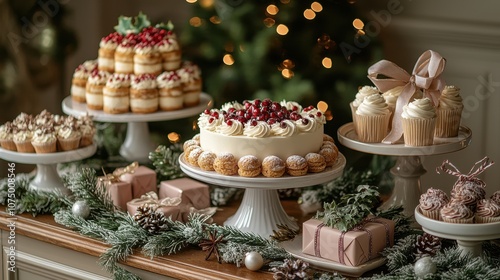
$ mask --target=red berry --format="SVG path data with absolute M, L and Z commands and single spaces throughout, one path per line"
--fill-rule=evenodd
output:
M 316 114 L 319 118 L 320 117 L 322 116 L 322 113 L 318 111 Z
M 300 115 L 296 112 L 291 112 L 289 118 L 290 116 L 290 119 L 295 121 L 299 119 L 300 119 Z
M 257 120 L 252 120 L 251 122 L 251 126 L 256 126 L 258 124 Z
M 292 111 L 297 111 L 300 109 L 298 107 L 294 105 L 292 108 Z
M 204 115 L 205 114 L 209 115 L 210 114 L 210 110 L 209 109 L 205 109 L 204 111 Z
M 210 124 L 215 120 L 213 117 L 210 117 L 208 121 Z
M 275 118 L 269 118 L 267 121 L 268 124 L 271 125 L 277 122 Z
M 271 106 L 271 109 L 274 111 L 279 111 L 281 109 L 281 105 L 279 103 L 275 102 L 273 102 Z
M 270 118 L 274 118 L 274 119 L 278 118 L 278 114 L 275 112 L 271 112 L 270 114 Z
M 261 100 L 257 99 L 255 99 L 253 103 L 254 103 L 255 106 L 259 106 L 261 104 Z
M 288 125 L 284 122 L 281 122 L 280 125 L 281 128 L 286 128 L 287 126 Z
M 307 112 L 314 109 L 314 106 L 311 105 L 307 107 L 303 110 Z
M 233 123 L 233 121 L 231 120 L 227 120 L 226 123 L 227 125 L 231 126 Z
M 254 107 L 252 110 L 252 114 L 253 116 L 257 116 L 261 114 L 261 112 L 259 108 L 258 107 Z
M 216 111 L 215 110 L 212 114 L 213 117 L 218 118 L 219 118 L 219 113 Z
M 302 124 L 307 125 L 309 122 L 309 120 L 305 118 L 302 119 Z
M 232 113 L 237 110 L 233 107 L 232 107 L 228 109 L 228 113 Z
M 240 116 L 236 118 L 238 119 L 237 120 L 242 123 L 244 123 L 242 124 L 246 123 L 247 119 L 244 117 Z
M 264 101 L 262 101 L 261 107 L 268 107 L 272 104 L 270 100 L 268 99 L 264 99 Z
M 248 110 L 252 104 L 247 101 L 245 101 L 244 106 L 244 108 Z

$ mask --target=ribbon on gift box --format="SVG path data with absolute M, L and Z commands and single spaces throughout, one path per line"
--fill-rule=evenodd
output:
M 439 174 L 442 172 L 444 172 L 454 176 L 458 176 L 458 182 L 472 181 L 480 186 L 484 187 L 486 185 L 485 182 L 476 177 L 480 174 L 495 163 L 488 158 L 489 157 L 485 157 L 474 164 L 468 174 L 461 173 L 457 167 L 447 160 L 443 161 L 442 165 L 436 168 L 436 172 Z M 454 169 L 452 170 L 445 165 L 448 165 Z
M 155 192 L 149 192 L 138 198 L 134 199 L 130 201 L 131 204 L 142 205 L 147 205 L 153 207 L 153 210 L 157 211 L 156 210 L 162 207 L 170 207 L 177 206 L 182 202 L 181 198 L 177 197 L 166 197 L 162 199 L 159 199 L 158 196 Z
M 118 168 L 113 171 L 113 174 L 114 176 L 119 178 L 120 176 L 124 174 L 129 173 L 131 174 L 135 172 L 135 170 L 139 167 L 139 163 L 136 161 L 125 167 Z
M 106 174 L 104 171 L 104 176 L 100 177 L 99 178 L 98 180 L 101 185 L 104 186 L 109 185 L 113 183 L 120 182 L 120 178 L 112 174 Z
M 365 226 L 366 224 L 371 222 L 374 223 L 379 223 L 384 225 L 386 238 L 386 246 L 391 246 L 390 233 L 390 229 L 388 224 L 384 221 L 377 218 L 379 217 L 369 217 L 371 218 L 366 218 L 359 224 L 350 230 L 365 231 L 369 237 L 368 260 L 373 259 L 373 241 L 372 234 Z M 342 231 L 338 241 L 338 252 L 339 262 L 344 265 L 346 264 L 344 257 L 345 253 L 344 248 L 344 240 L 345 234 L 350 231 Z M 320 234 L 321 230 L 325 225 L 324 223 L 320 223 L 317 227 L 314 236 L 314 248 L 315 256 L 321 257 L 320 250 Z
M 402 91 L 396 102 L 396 106 L 392 124 L 392 128 L 389 134 L 383 139 L 383 143 L 393 144 L 399 140 L 403 133 L 401 115 L 403 111 L 403 107 L 409 103 L 411 98 L 417 89 L 422 89 L 425 96 L 430 98 L 437 107 L 440 95 L 445 86 L 445 82 L 441 75 L 445 67 L 446 61 L 440 54 L 431 50 L 427 50 L 420 56 L 415 65 L 411 75 L 391 61 L 386 60 L 382 60 L 372 65 L 368 70 L 368 77 L 377 87 L 382 93 L 398 86 L 404 86 Z M 379 75 L 385 76 L 379 79 Z

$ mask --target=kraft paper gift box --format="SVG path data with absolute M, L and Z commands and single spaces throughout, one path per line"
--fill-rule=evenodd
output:
M 191 206 L 197 209 L 202 209 L 210 207 L 210 200 L 209 189 L 208 185 L 202 183 L 198 181 L 188 178 L 182 178 L 178 179 L 163 181 L 160 184 L 159 195 L 160 199 L 166 197 L 181 197 L 183 206 L 184 204 L 188 210 L 190 205 Z
M 132 188 L 130 183 L 121 181 L 110 173 L 105 176 L 98 177 L 98 184 L 105 188 L 107 193 L 110 197 L 116 207 L 123 211 L 127 210 L 127 202 L 133 199 L 132 192 Z
M 149 192 L 157 192 L 156 174 L 153 170 L 145 166 L 139 166 L 137 162 L 135 162 L 130 165 L 126 167 L 117 169 L 112 173 L 116 176 L 119 177 L 121 181 L 130 183 L 132 187 L 132 192 L 133 198 L 138 198 L 145 194 Z
M 379 253 L 385 248 L 393 245 L 394 239 L 394 221 L 381 218 L 372 218 L 361 227 L 345 232 L 326 226 L 319 220 L 315 219 L 311 219 L 303 223 L 303 235 L 302 252 L 311 255 L 334 261 L 347 266 L 355 267 L 379 256 Z
M 158 212 L 162 212 L 166 217 L 170 217 L 173 221 L 182 220 L 181 205 L 181 199 L 177 197 L 175 198 L 171 198 L 167 197 L 160 200 L 155 192 L 148 192 L 140 197 L 132 200 L 126 203 L 126 208 L 129 214 L 132 216 L 137 212 L 137 208 L 144 205 L 148 205 L 154 208 Z

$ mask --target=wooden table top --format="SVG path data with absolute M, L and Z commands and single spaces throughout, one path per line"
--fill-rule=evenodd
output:
M 123 264 L 140 269 L 179 279 L 273 279 L 271 272 L 259 271 L 253 272 L 243 267 L 238 268 L 235 264 L 219 264 L 213 257 L 205 262 L 205 253 L 198 247 L 187 247 L 179 252 L 169 256 L 156 257 L 152 259 L 137 252 L 130 256 Z M 98 257 L 110 246 L 98 240 L 83 236 L 72 230 L 56 223 L 52 215 L 41 215 L 34 217 L 29 214 L 16 215 L 16 233 L 27 237 Z M 300 224 L 311 217 L 311 215 L 304 216 L 297 202 L 293 200 L 282 200 L 281 202 L 287 214 L 297 219 Z M 235 202 L 221 208 L 213 217 L 215 223 L 222 224 L 225 220 L 236 212 L 239 202 Z M 0 226 L 1 230 L 7 230 L 7 218 L 11 217 L 5 211 L 5 207 L 0 207 Z

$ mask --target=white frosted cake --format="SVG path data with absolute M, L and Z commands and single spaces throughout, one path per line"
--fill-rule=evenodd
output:
M 319 153 L 328 148 L 327 154 L 329 161 L 326 166 L 333 165 L 332 158 L 336 159 L 338 152 L 331 137 L 324 135 L 324 126 L 326 122 L 324 114 L 313 106 L 305 108 L 293 101 L 274 102 L 268 99 L 250 101 L 225 103 L 220 109 L 206 110 L 200 114 L 198 121 L 200 133 L 197 137 L 187 141 L 184 146 L 186 161 L 196 166 L 206 166 L 202 164 L 197 164 L 196 158 L 188 158 L 200 156 L 201 151 L 213 153 L 216 157 L 226 157 L 230 153 L 236 162 L 248 156 L 254 156 L 261 164 L 268 157 L 272 156 L 281 159 L 284 165 L 288 158 L 292 156 L 302 158 L 311 153 Z M 326 147 L 325 142 L 330 142 Z M 205 158 L 201 157 L 200 162 Z M 226 175 L 236 175 L 231 173 Z

